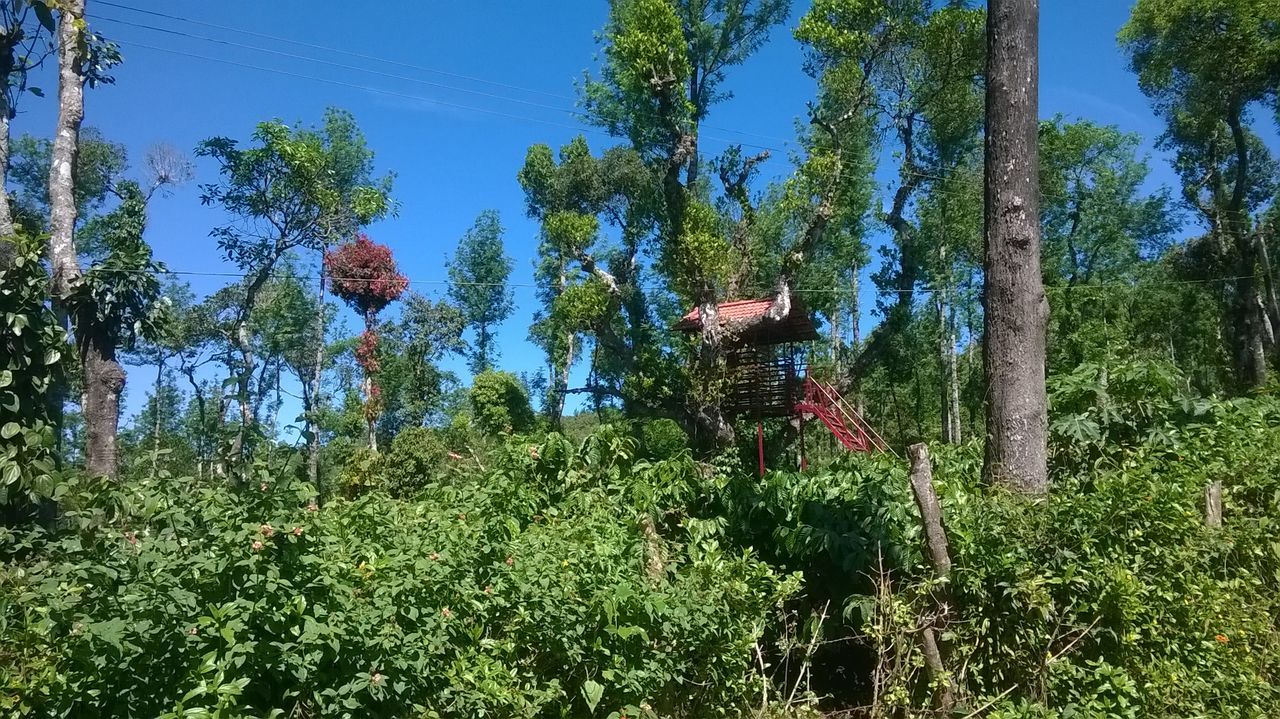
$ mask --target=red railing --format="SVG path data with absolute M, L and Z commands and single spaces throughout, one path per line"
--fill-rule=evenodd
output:
M 843 446 L 850 451 L 891 451 L 883 439 L 861 416 L 856 410 L 847 403 L 833 386 L 811 377 L 806 377 L 804 384 L 803 399 L 795 406 L 796 413 L 811 414 L 821 420 Z

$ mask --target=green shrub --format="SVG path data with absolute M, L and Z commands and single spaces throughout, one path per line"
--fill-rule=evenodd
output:
M 646 536 L 637 518 L 650 510 L 661 517 L 700 480 L 691 460 L 653 464 L 633 461 L 623 438 L 606 437 L 577 449 L 555 435 L 542 445 L 508 445 L 486 474 L 425 484 L 418 502 L 393 501 L 379 491 L 309 507 L 312 488 L 282 479 L 279 468 L 261 468 L 244 491 L 170 478 L 124 485 L 84 481 L 69 485 L 61 528 L 53 534 L 5 533 L 0 588 L 0 687 L 4 713 L 19 716 L 264 716 L 278 709 L 284 716 L 602 717 L 630 705 L 671 717 L 728 715 L 760 693 L 752 650 L 772 609 L 789 588 L 766 564 L 662 524 L 660 541 Z M 645 570 L 656 540 L 664 562 L 659 576 Z
M 660 458 L 672 456 L 688 448 L 689 444 L 687 435 L 677 422 L 668 418 L 659 418 L 643 421 L 640 426 L 641 437 L 645 451 L 649 456 Z
M 513 373 L 499 371 L 484 371 L 475 376 L 470 394 L 470 400 L 477 424 L 487 433 L 494 434 L 527 432 L 534 427 L 535 417 L 525 388 Z
M 405 498 L 414 497 L 425 488 L 432 478 L 438 475 L 447 459 L 448 451 L 444 439 L 439 431 L 422 427 L 411 427 L 400 432 L 392 442 L 383 463 L 384 488 L 394 497 Z
M 338 491 L 344 497 L 353 498 L 372 491 L 385 488 L 385 477 L 386 457 L 381 453 L 373 450 L 366 446 L 355 447 L 346 458 L 338 475 Z
M 1054 434 L 1055 484 L 1047 501 L 1030 501 L 981 484 L 981 445 L 934 448 L 933 466 L 954 564 L 947 596 L 953 611 L 945 636 L 970 710 L 998 697 L 995 717 L 1268 717 L 1280 714 L 1280 638 L 1274 624 L 1280 613 L 1280 544 L 1274 540 L 1280 520 L 1280 402 L 1268 397 L 1227 401 L 1154 393 L 1144 398 L 1133 386 L 1147 371 L 1137 367 L 1112 378 L 1106 404 L 1091 400 L 1063 410 L 1098 420 L 1099 433 L 1081 438 Z M 823 626 L 832 647 L 861 644 L 866 651 L 817 655 L 814 687 L 825 693 L 850 684 L 845 674 L 824 684 L 824 663 L 869 677 L 885 657 L 901 660 L 897 673 L 878 696 L 884 713 L 921 711 L 930 704 L 930 691 L 914 636 L 937 599 L 903 462 L 883 455 L 842 459 L 831 471 L 807 474 L 771 472 L 762 480 L 731 483 L 719 494 L 720 512 L 735 543 L 752 545 L 775 566 L 805 570 L 807 602 L 829 598 L 844 611 Z M 1213 480 L 1223 482 L 1225 510 L 1222 529 L 1207 529 L 1204 520 L 1204 487 Z M 873 581 L 883 568 L 893 596 L 887 601 Z M 841 698 L 854 704 L 872 699 L 869 681 L 862 695 Z M 885 617 L 897 632 L 883 632 Z

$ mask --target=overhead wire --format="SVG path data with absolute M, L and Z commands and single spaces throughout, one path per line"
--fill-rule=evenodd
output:
M 536 94 L 572 102 L 576 99 L 569 96 L 458 73 L 318 44 L 187 18 L 101 0 L 98 4 L 179 22 L 184 22 L 229 32 L 366 60 L 423 72 L 433 73 L 471 82 L 476 82 L 521 92 Z M 339 63 L 332 61 L 219 38 L 214 38 L 95 14 L 95 18 L 127 26 L 260 52 L 344 68 L 466 93 L 476 94 L 502 100 L 580 116 L 577 110 L 461 87 Z M 706 129 L 762 139 L 784 144 L 790 143 L 789 139 L 742 130 L 703 124 Z M 777 151 L 777 148 L 703 135 L 717 141 Z
M 119 40 L 125 44 L 144 49 L 374 93 L 419 101 L 445 107 L 608 136 L 613 135 L 602 128 L 560 122 L 355 83 L 157 46 L 131 40 Z M 323 59 L 254 45 L 98 15 L 96 19 L 136 28 L 298 60 L 499 100 L 580 117 L 577 111 L 553 105 Z M 574 99 L 568 96 L 357 52 L 173 15 L 102 0 L 98 4 L 166 19 L 357 58 L 533 94 L 568 100 Z M 862 293 L 881 295 L 909 293 L 957 292 L 960 288 L 926 288 L 909 289 L 884 288 Z M 243 278 L 247 275 L 228 272 L 170 271 L 174 275 Z M 701 134 L 704 139 L 774 151 L 779 148 Z M 1091 290 L 1105 288 L 1109 285 L 1046 286 L 1046 292 Z M 796 293 L 852 293 L 852 288 L 795 288 Z M 1241 277 L 1222 277 L 1199 280 L 1173 281 L 1162 284 L 1177 285 L 1237 280 Z M 948 181 L 948 177 L 906 170 L 900 174 L 938 182 Z M 776 140 L 781 139 L 744 131 L 703 126 L 727 132 Z M 410 284 L 437 285 L 451 284 L 446 280 L 411 280 Z M 538 288 L 537 284 L 501 283 L 507 287 Z M 934 188 L 934 192 L 949 192 L 971 198 L 971 194 Z M 1042 194 L 1043 198 L 1070 199 L 1061 195 Z M 1134 288 L 1134 284 L 1122 283 L 1108 286 Z M 337 278 L 347 281 L 361 281 L 361 278 Z M 666 288 L 639 288 L 643 290 L 660 290 Z

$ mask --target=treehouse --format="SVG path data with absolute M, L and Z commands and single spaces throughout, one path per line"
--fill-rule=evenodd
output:
M 761 474 L 764 470 L 762 421 L 766 418 L 793 417 L 799 419 L 801 450 L 803 456 L 803 427 L 806 420 L 815 418 L 822 422 L 844 448 L 850 451 L 888 450 L 886 444 L 831 384 L 810 376 L 802 356 L 804 345 L 820 337 L 808 310 L 798 298 L 791 296 L 790 301 L 780 303 L 773 298 L 728 301 L 717 306 L 716 319 L 720 326 L 728 376 L 726 396 L 721 409 L 731 418 L 753 419 L 757 422 Z M 702 332 L 701 308 L 695 307 L 682 317 L 674 329 L 689 333 Z

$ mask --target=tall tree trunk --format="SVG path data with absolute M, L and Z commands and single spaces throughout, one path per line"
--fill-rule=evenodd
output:
M 949 444 L 958 444 L 960 440 L 960 419 L 959 415 L 955 341 L 955 337 L 952 326 L 955 310 L 948 292 L 944 289 L 936 293 L 935 304 L 939 328 L 938 365 L 939 371 L 940 410 L 942 421 L 942 440 Z
M 851 335 L 850 346 L 853 357 L 857 357 L 861 350 L 861 340 L 860 323 L 861 319 L 860 304 L 860 267 L 855 263 L 851 269 L 851 291 L 852 295 L 850 311 L 850 317 Z M 861 374 L 855 365 L 852 374 L 852 384 L 855 395 L 854 399 L 855 409 L 859 415 L 865 417 L 865 406 L 862 388 Z
M 152 439 L 151 474 L 152 479 L 156 476 L 158 471 L 158 455 L 160 447 L 160 437 L 162 429 L 162 411 L 163 405 L 160 395 L 163 383 L 164 362 L 157 362 L 157 370 L 155 382 L 153 388 L 153 416 Z
M 957 334 L 957 313 L 954 299 L 950 306 L 948 328 L 947 379 L 950 390 L 951 442 L 957 444 L 962 442 L 960 396 L 958 373 L 958 359 L 956 350 Z
M 240 421 L 233 447 L 232 455 L 237 462 L 242 461 L 246 456 L 251 455 L 252 433 L 256 428 L 256 421 L 251 394 L 251 382 L 256 364 L 248 324 L 247 311 L 244 317 L 238 323 L 236 329 L 236 340 L 241 359 L 237 381 L 237 402 L 240 414 Z
M 1249 181 L 1250 167 L 1246 133 L 1243 127 L 1240 108 L 1235 108 L 1227 115 L 1227 124 L 1231 131 L 1236 154 L 1235 175 L 1230 203 L 1227 213 L 1227 230 L 1235 244 L 1237 264 L 1234 304 L 1235 322 L 1235 351 L 1237 382 L 1245 390 L 1259 388 L 1267 382 L 1266 350 L 1264 340 L 1266 318 L 1259 298 L 1258 263 L 1245 203 Z
M 10 109 L 6 93 L 0 87 L 0 238 L 8 238 L 14 234 L 14 227 L 6 189 L 7 183 L 7 171 L 9 167 L 10 139 Z
M 117 435 L 120 399 L 125 383 L 125 374 L 116 357 L 116 348 L 111 340 L 102 333 L 86 329 L 92 326 L 92 320 L 87 318 L 77 323 L 77 339 L 84 377 L 83 411 L 86 436 L 86 469 L 91 476 L 103 476 L 114 479 L 118 474 Z
M 990 0 L 988 4 L 985 165 L 984 366 L 988 398 L 987 431 L 984 478 L 1029 495 L 1047 493 L 1047 403 L 1045 381 L 1046 340 L 1048 305 L 1041 278 L 1037 132 L 1038 128 L 1038 0 Z
M 326 291 L 326 275 L 324 267 L 324 256 L 328 251 L 327 243 L 321 251 L 321 263 L 318 271 L 317 314 L 313 337 L 315 344 L 315 351 L 310 376 L 303 387 L 304 417 L 304 428 L 308 435 L 307 444 L 307 477 L 319 497 L 323 500 L 323 492 L 320 483 L 319 466 L 320 443 L 318 422 L 319 396 L 323 370 L 326 317 L 325 295 Z
M 77 209 L 74 193 L 74 173 L 79 147 L 79 135 L 84 113 L 84 0 L 68 0 L 60 6 L 57 34 L 57 51 L 59 67 L 59 111 L 51 155 L 49 179 L 50 225 L 49 254 L 52 271 L 54 308 L 66 318 L 65 298 L 81 275 L 74 243 Z M 76 315 L 74 332 L 83 374 L 83 411 L 86 429 L 86 467 L 91 474 L 115 478 L 117 473 L 116 437 L 118 426 L 120 394 L 124 384 L 124 372 L 116 358 L 116 348 L 110 338 L 94 330 L 96 319 L 91 308 L 84 308 Z
M 59 73 L 59 111 L 51 155 L 49 183 L 50 224 L 49 255 L 53 278 L 53 292 L 56 304 L 66 295 L 72 283 L 81 276 L 74 244 L 74 232 L 77 216 L 77 208 L 74 196 L 74 169 L 78 152 L 79 133 L 84 114 L 84 94 L 83 49 L 80 26 L 83 22 L 85 0 L 67 0 L 60 4 L 57 34 L 57 50 Z
M 1266 300 L 1265 307 L 1266 315 L 1270 325 L 1273 342 L 1280 343 L 1280 297 L 1277 292 L 1275 276 L 1269 257 L 1269 251 L 1267 247 L 1267 225 L 1260 225 L 1255 235 L 1256 250 L 1262 275 Z
M 195 378 L 195 369 L 185 364 L 185 360 L 180 359 L 180 370 L 187 379 L 192 388 L 197 407 L 198 427 L 195 439 L 196 443 L 197 469 L 197 479 L 204 480 L 203 472 L 206 460 L 210 458 L 207 443 L 208 429 L 207 406 L 203 389 Z
M 575 346 L 575 335 L 573 331 L 566 331 L 566 348 L 565 357 L 561 367 L 557 368 L 553 366 L 551 370 L 555 373 L 552 390 L 553 394 L 549 406 L 550 419 L 556 427 L 560 426 L 562 421 L 567 392 L 569 387 L 570 373 L 574 358 Z
M 364 410 L 367 426 L 366 438 L 369 449 L 374 452 L 378 451 L 376 431 L 376 424 L 378 416 L 377 398 L 374 397 L 375 387 L 373 373 L 369 367 L 364 367 L 364 374 L 362 387 L 366 405 Z M 372 312 L 368 312 L 365 317 L 366 333 L 376 338 L 376 318 Z

